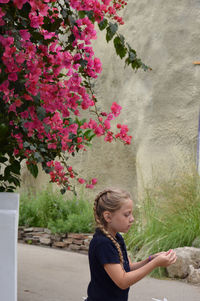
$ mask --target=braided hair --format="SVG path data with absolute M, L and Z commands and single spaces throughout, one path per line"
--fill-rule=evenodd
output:
M 107 226 L 107 223 L 104 218 L 103 214 L 105 211 L 114 212 L 120 209 L 122 205 L 123 200 L 131 199 L 130 198 L 130 194 L 124 190 L 112 188 L 108 188 L 99 193 L 96 197 L 94 203 L 94 215 L 97 226 L 104 234 L 107 237 L 112 241 L 116 248 L 118 252 L 120 260 L 120 263 L 123 267 L 123 257 L 121 249 L 119 244 L 115 238 L 106 230 Z

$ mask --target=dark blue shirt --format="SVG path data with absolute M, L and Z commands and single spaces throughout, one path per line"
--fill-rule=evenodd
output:
M 112 241 L 108 238 L 98 229 L 97 229 L 90 243 L 89 252 L 89 262 L 90 266 L 91 280 L 88 287 L 88 296 L 87 301 L 128 301 L 128 296 L 129 288 L 124 290 L 120 289 L 112 280 L 106 272 L 104 268 L 104 264 L 114 263 L 118 264 L 120 261 L 119 255 L 116 247 Z M 124 268 L 126 272 L 130 272 L 130 268 L 126 248 L 123 238 L 118 232 L 116 238 L 121 248 L 123 256 L 124 262 Z

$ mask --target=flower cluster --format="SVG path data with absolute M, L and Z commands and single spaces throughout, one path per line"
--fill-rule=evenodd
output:
M 105 136 L 105 141 L 109 142 L 118 138 L 129 145 L 132 137 L 127 135 L 128 129 L 126 125 L 121 125 L 119 134 L 114 134 L 111 130 L 111 122 L 120 114 L 121 108 L 115 101 L 112 105 L 110 113 L 100 113 L 96 111 L 97 121 L 91 118 L 88 122 L 81 119 L 82 110 L 87 110 L 92 107 L 96 109 L 96 99 L 91 91 L 88 79 L 96 79 L 102 70 L 101 61 L 95 55 L 90 42 L 98 37 L 94 27 L 94 22 L 101 22 L 106 15 L 123 25 L 123 21 L 118 15 L 118 11 L 126 5 L 126 1 L 94 0 L 71 0 L 63 6 L 59 1 L 51 0 L 0 0 L 0 95 L 3 101 L 2 105 L 7 115 L 3 120 L 7 125 L 11 134 L 13 148 L 12 152 L 14 157 L 20 161 L 25 158 L 30 171 L 34 174 L 37 163 L 41 163 L 45 171 L 49 173 L 52 181 L 70 189 L 70 179 L 76 178 L 79 183 L 85 184 L 87 188 L 93 188 L 97 181 L 93 179 L 89 182 L 82 178 L 78 177 L 71 167 L 65 166 L 54 159 L 58 156 L 62 158 L 64 152 L 73 155 L 82 148 L 84 151 L 94 136 Z M 78 13 L 83 11 L 92 13 L 92 18 L 86 14 L 80 17 Z
M 118 13 L 122 8 L 127 5 L 127 2 L 122 0 L 113 0 L 115 1 L 107 0 L 98 1 L 96 0 L 70 0 L 70 4 L 75 10 L 80 11 L 93 11 L 94 15 L 95 21 L 99 23 L 102 21 L 105 16 L 107 16 L 115 20 L 120 24 L 124 24 L 123 18 L 119 16 Z

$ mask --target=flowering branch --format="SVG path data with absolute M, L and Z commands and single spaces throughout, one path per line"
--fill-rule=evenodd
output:
M 121 58 L 125 58 L 125 65 L 130 64 L 135 71 L 139 68 L 148 69 L 137 57 L 136 53 L 117 32 L 118 26 L 124 23 L 118 13 L 128 3 L 121 0 L 71 0 L 67 1 L 43 0 L 0 0 L 0 129 L 0 161 L 5 167 L 1 169 L 0 178 L 0 191 L 13 191 L 16 186 L 20 186 L 21 161 L 25 159 L 28 168 L 32 175 L 36 177 L 38 173 L 37 163 L 41 164 L 44 171 L 50 175 L 51 181 L 60 185 L 62 192 L 72 188 L 71 179 L 77 179 L 78 183 L 85 184 L 87 188 L 92 188 L 98 180 L 87 181 L 76 174 L 72 167 L 67 165 L 67 158 L 74 155 L 81 150 L 86 150 L 94 137 L 105 136 L 104 140 L 110 142 L 117 139 L 126 144 L 130 144 L 132 136 L 128 136 L 128 127 L 124 125 L 116 125 L 120 132 L 116 134 L 111 130 L 111 123 L 120 113 L 121 107 L 114 101 L 109 113 L 99 111 L 96 104 L 97 100 L 90 79 L 96 79 L 101 72 L 103 66 L 96 56 L 90 42 L 98 37 L 93 24 L 97 23 L 100 29 L 106 31 L 106 37 L 107 43 L 114 38 L 114 45 L 117 53 Z M 87 110 L 93 108 L 98 120 L 91 119 L 87 120 L 81 118 L 82 111 Z

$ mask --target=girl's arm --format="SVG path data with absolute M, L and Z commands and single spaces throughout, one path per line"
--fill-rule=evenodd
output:
M 161 253 L 157 253 L 153 255 L 149 256 L 150 257 L 146 259 L 138 262 L 131 262 L 131 260 L 129 257 L 129 261 L 130 269 L 131 271 L 136 270 L 145 265 L 150 261 L 154 259 L 159 255 L 164 254 L 166 254 L 166 252 L 159 252 Z M 169 252 L 168 250 L 167 254 Z
M 157 267 L 161 266 L 166 267 L 176 262 L 176 255 L 174 251 L 170 251 L 172 252 L 158 255 L 155 259 L 147 263 L 143 266 L 135 270 L 126 273 L 120 264 L 105 264 L 104 267 L 107 273 L 113 281 L 118 287 L 122 289 L 126 289 L 143 278 L 151 272 Z

